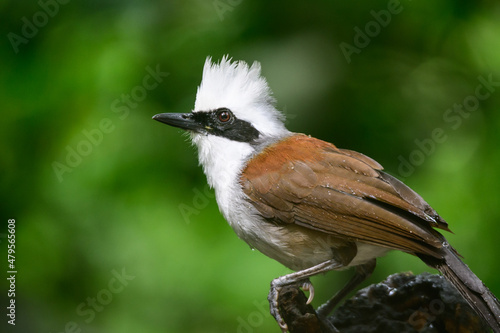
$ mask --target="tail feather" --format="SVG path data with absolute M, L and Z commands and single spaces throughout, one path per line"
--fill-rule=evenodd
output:
M 425 262 L 430 266 L 435 268 L 441 272 L 446 279 L 450 281 L 471 306 L 489 325 L 495 333 L 500 333 L 500 303 L 497 299 L 484 284 L 469 268 L 464 262 L 462 262 L 454 250 L 450 247 L 443 248 L 444 254 L 442 259 L 419 256 Z

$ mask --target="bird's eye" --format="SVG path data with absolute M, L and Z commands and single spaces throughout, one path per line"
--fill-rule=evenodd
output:
M 221 110 L 217 113 L 217 117 L 220 122 L 228 122 L 231 118 L 231 112 L 229 110 L 225 109 L 226 110 Z

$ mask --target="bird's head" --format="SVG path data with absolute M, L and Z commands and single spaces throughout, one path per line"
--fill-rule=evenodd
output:
M 202 82 L 198 88 L 194 110 L 189 113 L 166 113 L 155 115 L 154 119 L 167 124 L 190 131 L 194 143 L 198 144 L 205 140 L 212 140 L 214 136 L 220 138 L 222 142 L 227 141 L 243 143 L 254 145 L 270 139 L 282 136 L 288 132 L 283 124 L 284 116 L 274 107 L 274 99 L 265 78 L 261 76 L 261 68 L 259 62 L 254 62 L 251 67 L 242 61 L 232 61 L 224 56 L 219 63 L 213 63 L 210 57 L 206 60 L 203 72 Z
M 243 166 L 243 161 L 266 145 L 287 136 L 290 132 L 284 127 L 284 117 L 274 106 L 274 99 L 265 78 L 261 76 L 261 68 L 259 63 L 255 62 L 250 66 L 242 61 L 232 61 L 227 57 L 223 57 L 219 63 L 214 63 L 209 56 L 204 65 L 202 81 L 198 88 L 194 110 L 188 113 L 164 113 L 155 115 L 153 119 L 188 131 L 194 144 L 198 147 L 200 163 L 203 165 L 210 184 L 214 185 L 215 173 L 219 178 L 223 164 L 236 171 Z

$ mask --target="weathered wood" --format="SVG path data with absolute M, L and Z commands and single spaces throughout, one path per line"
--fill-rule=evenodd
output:
M 343 333 L 383 332 L 387 333 L 416 332 L 436 333 L 447 332 L 489 332 L 489 328 L 460 295 L 442 276 L 425 273 L 417 276 L 410 273 L 402 273 L 389 276 L 386 280 L 363 289 L 350 299 L 345 301 L 332 315 L 323 322 L 318 317 L 312 306 L 306 304 L 307 299 L 302 291 L 296 287 L 292 286 L 284 288 L 280 294 L 280 311 L 288 326 L 290 333 L 322 333 L 329 332 L 328 323 L 333 325 Z

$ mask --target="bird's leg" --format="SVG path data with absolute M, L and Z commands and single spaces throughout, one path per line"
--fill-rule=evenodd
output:
M 334 309 L 336 305 L 361 283 L 371 275 L 375 268 L 377 260 L 373 259 L 362 265 L 357 266 L 355 274 L 343 288 L 339 291 L 330 299 L 319 307 L 316 312 L 317 312 L 320 318 L 326 318 L 330 312 Z
M 314 296 L 314 290 L 309 280 L 309 277 L 332 270 L 344 267 L 345 266 L 334 259 L 331 259 L 310 268 L 279 277 L 271 281 L 271 288 L 268 297 L 270 305 L 270 311 L 273 316 L 279 325 L 283 332 L 287 332 L 288 328 L 284 320 L 280 314 L 278 300 L 279 293 L 284 286 L 289 285 L 297 284 L 301 282 L 301 286 L 304 290 L 308 290 L 310 293 L 307 303 L 311 303 Z

